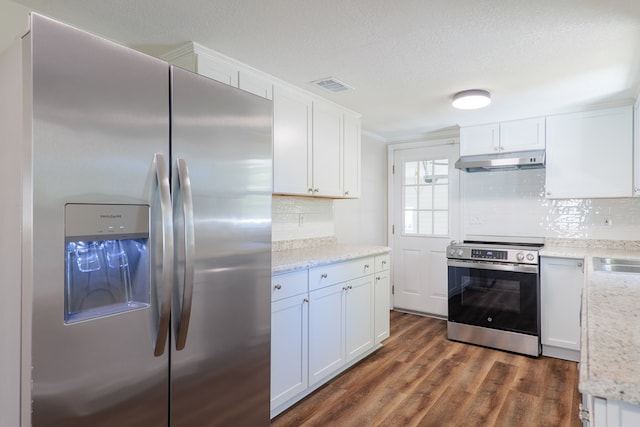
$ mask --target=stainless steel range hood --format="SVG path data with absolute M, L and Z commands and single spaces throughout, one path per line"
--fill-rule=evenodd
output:
M 462 156 L 455 164 L 456 168 L 469 172 L 503 171 L 508 170 L 545 168 L 545 150 L 527 151 L 509 153 L 491 154 L 484 155 Z

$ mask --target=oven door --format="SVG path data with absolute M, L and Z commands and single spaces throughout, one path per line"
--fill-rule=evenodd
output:
M 491 263 L 484 263 L 471 261 L 448 260 L 448 321 L 539 336 L 539 269 L 537 265 L 522 265 Z

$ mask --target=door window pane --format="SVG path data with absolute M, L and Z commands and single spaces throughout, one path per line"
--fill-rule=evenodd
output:
M 404 195 L 403 202 L 404 221 L 403 228 L 404 233 L 410 235 L 437 236 L 448 236 L 448 231 L 449 165 L 448 159 L 430 159 L 419 161 L 411 161 L 403 163 L 403 191 Z

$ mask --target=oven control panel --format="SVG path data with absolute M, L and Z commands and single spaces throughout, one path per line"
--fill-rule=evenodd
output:
M 447 251 L 447 258 L 451 259 L 484 261 L 500 263 L 512 263 L 537 265 L 539 262 L 539 256 L 537 248 L 527 247 L 506 247 L 496 248 L 484 246 L 471 245 L 463 243 L 456 243 L 448 246 Z
M 471 249 L 471 258 L 478 259 L 501 260 L 508 260 L 508 251 L 498 250 L 475 249 Z

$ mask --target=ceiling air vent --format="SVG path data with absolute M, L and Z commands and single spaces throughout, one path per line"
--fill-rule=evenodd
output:
M 322 79 L 311 82 L 313 84 L 321 88 L 330 92 L 340 92 L 353 89 L 354 88 L 332 77 Z

